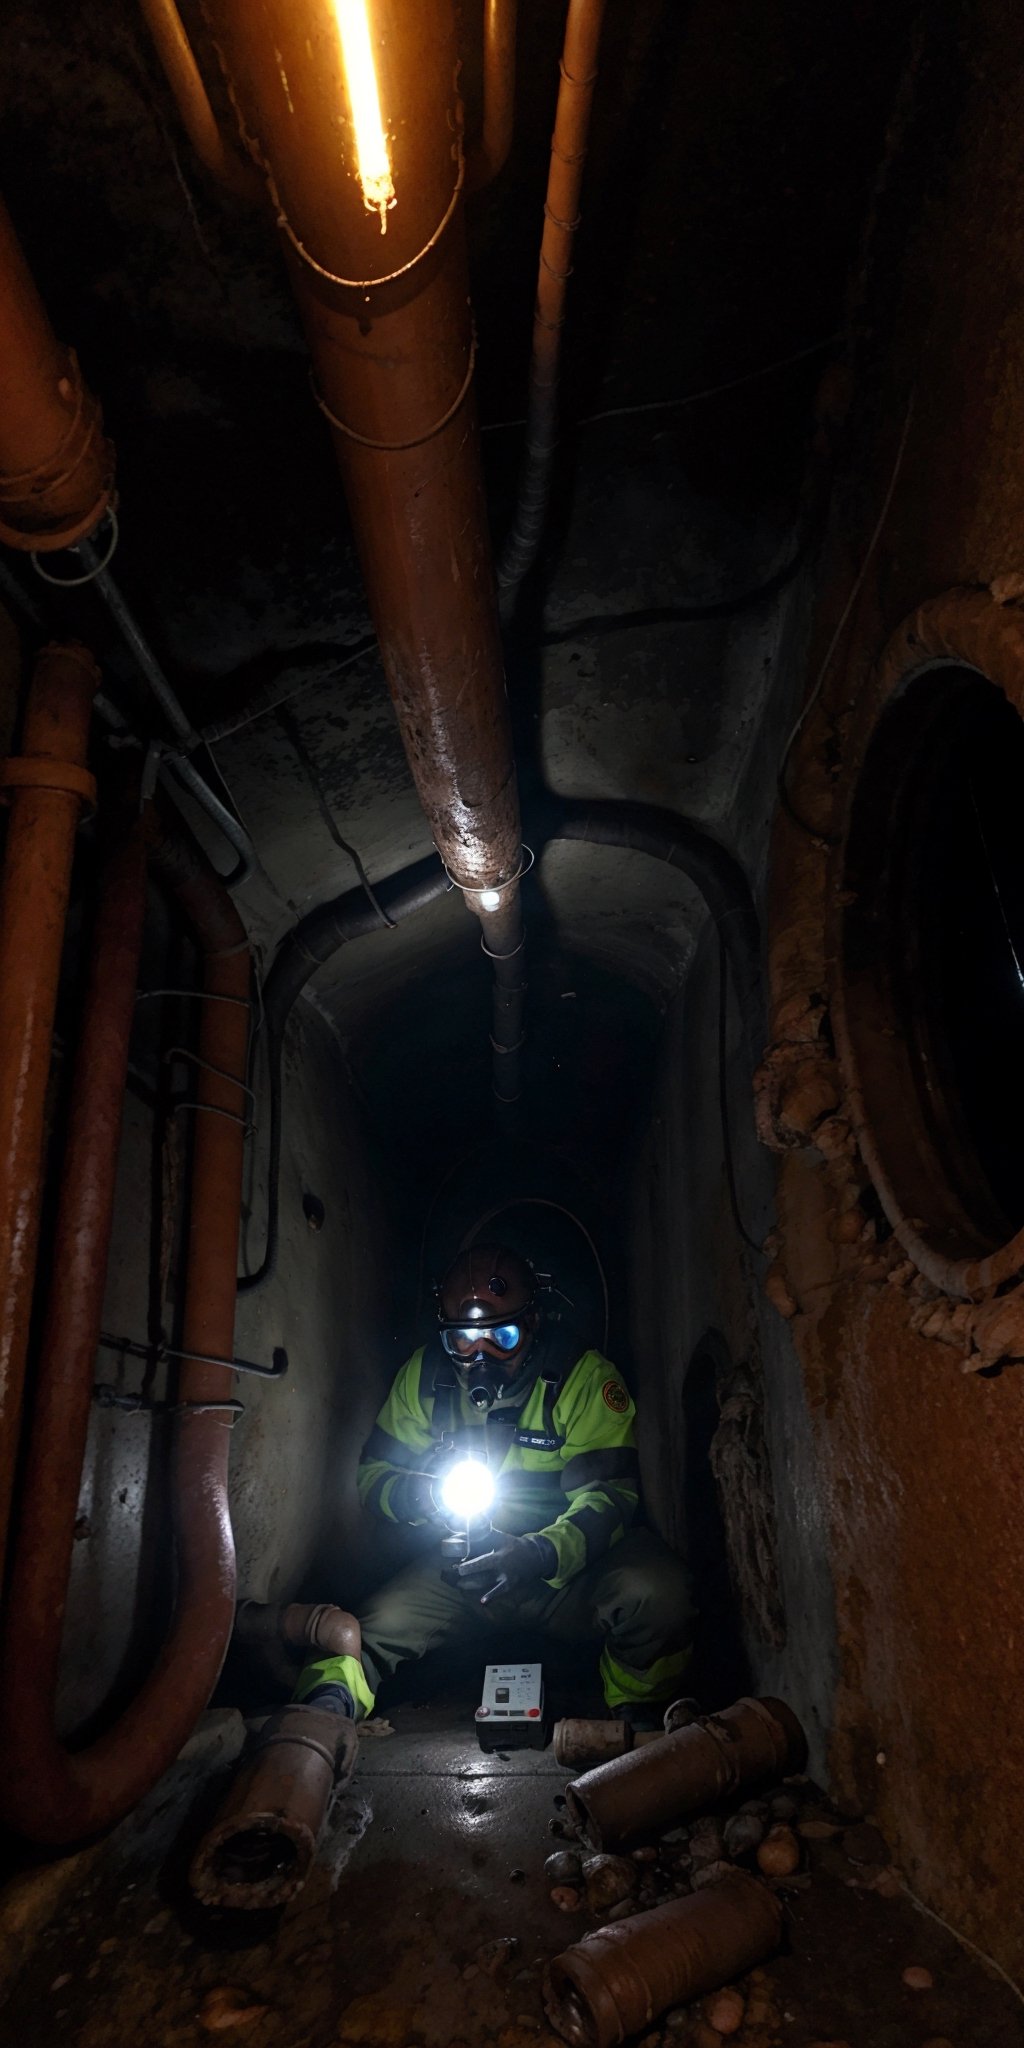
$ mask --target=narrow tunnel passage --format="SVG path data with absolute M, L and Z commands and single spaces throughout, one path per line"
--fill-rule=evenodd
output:
M 11 0 L 0 33 L 0 1252 L 0 2030 L 67 2048 L 187 2047 L 216 2035 L 278 2048 L 1024 2048 L 1019 1470 L 1024 1456 L 1020 819 L 1024 677 L 1018 469 L 1022 29 L 1002 0 L 923 13 L 912 6 L 503 0 L 140 0 L 139 8 Z

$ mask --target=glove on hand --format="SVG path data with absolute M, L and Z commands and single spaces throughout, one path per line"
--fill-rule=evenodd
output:
M 480 1604 L 486 1604 L 495 1597 L 514 1591 L 534 1580 L 552 1576 L 557 1568 L 557 1553 L 550 1539 L 541 1535 L 514 1536 L 495 1531 L 497 1540 L 494 1549 L 480 1556 L 466 1560 L 457 1567 L 458 1582 L 475 1591 L 482 1586 L 486 1589 L 480 1592 Z
M 436 1520 L 439 1512 L 434 1496 L 432 1477 L 427 1473 L 406 1473 L 392 1489 L 389 1506 L 397 1521 L 409 1523 L 419 1523 Z

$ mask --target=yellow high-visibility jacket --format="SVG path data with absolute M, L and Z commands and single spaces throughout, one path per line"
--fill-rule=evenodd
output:
M 494 1526 L 511 1534 L 544 1534 L 556 1548 L 557 1570 L 546 1583 L 560 1589 L 623 1536 L 634 1515 L 638 1497 L 638 1467 L 634 1428 L 635 1406 L 615 1368 L 597 1351 L 588 1349 L 562 1378 L 544 1359 L 548 1347 L 540 1343 L 540 1362 L 531 1379 L 528 1365 L 526 1398 L 511 1412 L 500 1405 L 485 1414 L 473 1407 L 457 1382 L 452 1364 L 438 1343 L 417 1350 L 397 1376 L 361 1457 L 358 1482 L 362 1503 L 397 1521 L 414 1520 L 407 1510 L 412 1476 L 437 1470 L 433 1462 L 444 1435 L 483 1451 L 497 1483 Z

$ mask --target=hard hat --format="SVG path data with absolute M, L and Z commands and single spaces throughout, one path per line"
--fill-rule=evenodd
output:
M 463 1366 L 486 1357 L 511 1365 L 523 1355 L 537 1327 L 538 1278 L 527 1260 L 504 1246 L 475 1246 L 457 1255 L 438 1289 L 438 1311 L 442 1342 L 455 1363 Z

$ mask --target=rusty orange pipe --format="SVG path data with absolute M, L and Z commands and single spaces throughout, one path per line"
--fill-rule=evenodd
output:
M 55 1735 L 54 1704 L 68 1563 L 66 1502 L 50 1556 L 42 1554 L 51 1536 L 34 1521 L 27 1488 L 25 1546 L 20 1547 L 7 1627 L 0 1741 L 4 1756 L 0 1808 L 7 1823 L 37 1842 L 69 1843 L 108 1827 L 136 1804 L 177 1755 L 206 1705 L 220 1671 L 234 1616 L 235 1562 L 227 1493 L 230 1419 L 221 1406 L 231 1399 L 234 1377 L 230 1365 L 209 1365 L 202 1358 L 232 1359 L 237 1253 L 247 1099 L 245 1080 L 250 1005 L 248 941 L 235 908 L 199 853 L 151 814 L 146 824 L 150 868 L 178 900 L 204 952 L 204 969 L 195 1089 L 197 1101 L 187 1252 L 178 1420 L 172 1474 L 177 1543 L 177 1597 L 171 1629 L 154 1671 L 120 1719 L 87 1749 L 70 1752 Z M 88 1144 L 84 1111 L 82 1149 L 72 1151 L 61 1207 L 64 1246 L 70 1255 L 80 1229 L 93 1229 L 94 1273 L 91 1288 L 84 1260 L 71 1267 L 76 1293 L 67 1305 L 59 1248 L 38 1410 L 44 1421 L 32 1442 L 30 1471 L 49 1496 L 50 1451 L 40 1432 L 59 1410 L 62 1386 L 73 1406 L 80 1444 L 85 1367 L 91 1383 L 94 1350 L 85 1340 L 96 1328 L 107 1251 L 92 1203 L 96 1168 Z M 129 977 L 124 930 L 108 905 L 109 945 L 120 948 L 117 1003 L 122 1025 Z M 107 1005 L 103 985 L 93 978 L 85 1042 L 91 1042 Z M 93 1097 L 97 1084 L 83 1063 L 79 1071 L 82 1094 Z M 109 1125 L 103 1141 L 109 1166 Z
M 174 0 L 140 0 L 140 7 L 193 150 L 213 178 L 236 197 L 255 205 L 263 198 L 262 183 L 254 168 L 225 142 Z
M 606 0 L 569 0 L 560 70 L 560 82 L 552 142 L 535 305 L 528 405 L 526 449 L 513 528 L 499 564 L 499 582 L 504 593 L 515 590 L 535 560 L 543 531 L 558 424 L 557 398 L 562 334 L 589 133 L 592 100 L 598 73 L 598 58 Z
M 6 208 L 0 201 L 0 541 L 23 550 L 50 551 L 72 546 L 94 530 L 114 500 L 114 452 L 103 433 L 99 404 L 86 387 L 75 354 L 56 339 Z
M 356 167 L 337 17 L 331 0 L 297 8 L 291 0 L 204 0 L 204 8 L 250 153 L 264 167 L 313 361 L 316 396 L 332 430 L 386 672 L 413 777 L 438 851 L 480 918 L 490 951 L 505 954 L 518 944 L 519 813 L 472 385 L 474 352 L 462 199 L 461 118 L 454 0 L 371 0 L 371 33 L 382 119 L 390 144 L 395 203 L 382 220 L 363 198 Z M 482 890 L 498 889 L 512 925 L 497 933 L 478 899 Z
M 43 1168 L 45 1111 L 53 1026 L 76 833 L 83 809 L 95 792 L 87 766 L 91 709 L 100 674 L 81 646 L 48 646 L 38 657 L 25 714 L 20 755 L 1 765 L 0 778 L 11 805 L 0 897 L 0 1570 L 2 1574 L 14 1481 L 37 1251 Z
M 466 149 L 466 189 L 471 193 L 480 190 L 494 179 L 508 158 L 514 133 L 516 46 L 517 36 L 517 0 L 484 0 L 483 17 L 482 122 L 478 139 Z

